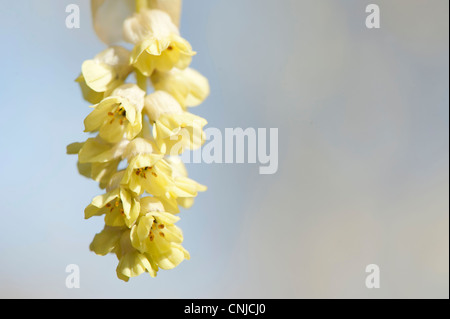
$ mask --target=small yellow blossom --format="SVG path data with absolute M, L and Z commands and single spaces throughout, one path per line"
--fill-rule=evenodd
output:
M 125 134 L 128 139 L 132 139 L 138 135 L 142 128 L 142 111 L 145 93 L 136 84 L 124 84 L 113 91 L 111 96 L 104 99 L 98 104 L 94 106 L 94 110 L 87 116 L 84 122 L 85 126 L 85 132 L 94 132 L 98 131 L 101 138 L 110 143 L 116 143 L 122 140 Z
M 180 157 L 176 156 L 166 157 L 162 162 L 165 168 L 164 172 L 166 179 L 170 173 L 171 179 L 169 183 L 170 187 L 166 186 L 166 193 L 162 195 L 160 191 L 158 196 L 154 196 L 164 207 L 164 211 L 173 214 L 178 214 L 180 211 L 179 206 L 186 208 L 192 207 L 195 198 L 198 194 L 198 192 L 203 192 L 207 190 L 206 186 L 202 185 L 191 179 L 187 178 L 188 174 L 185 166 Z M 139 184 L 139 182 L 135 182 L 133 183 Z
M 117 227 L 105 226 L 103 230 L 95 236 L 90 246 L 90 250 L 94 252 L 98 255 L 104 256 L 110 253 L 114 253 L 120 261 L 116 269 L 118 278 L 127 281 L 131 278 L 138 276 L 143 273 L 148 272 L 151 277 L 156 277 L 158 269 L 155 263 L 144 254 L 141 253 L 136 249 L 132 245 L 130 237 L 130 229 L 126 227 Z
M 118 227 L 125 225 L 129 227 L 134 224 L 139 214 L 140 208 L 140 203 L 139 198 L 135 194 L 124 187 L 119 187 L 110 191 L 103 195 L 98 196 L 94 198 L 91 204 L 86 207 L 85 212 L 85 218 L 88 219 L 94 216 L 100 216 L 105 215 L 105 224 L 109 226 Z
M 182 70 L 175 68 L 170 71 L 164 72 L 156 71 L 152 74 L 151 79 L 154 89 L 159 90 L 166 91 L 176 99 L 184 110 L 188 107 L 195 107 L 202 103 L 208 96 L 210 92 L 210 89 L 208 80 L 196 70 L 189 68 Z
M 181 69 L 185 69 L 190 65 L 193 55 L 195 55 L 190 44 L 179 35 L 179 31 L 177 27 L 166 12 L 159 10 L 145 10 L 124 21 L 124 36 L 126 41 L 136 45 L 132 51 L 130 62 L 136 68 L 145 76 L 150 76 L 155 70 L 164 71 L 168 71 L 175 67 Z
M 179 219 L 179 218 L 169 213 L 163 211 L 163 206 L 158 200 L 152 197 L 145 197 L 141 199 L 141 216 L 138 222 L 131 229 L 131 238 L 132 244 L 139 252 L 144 253 L 154 261 L 158 267 L 165 270 L 174 268 L 185 259 L 190 259 L 189 254 L 181 245 L 183 238 L 181 229 L 174 225 Z
M 163 154 L 178 155 L 184 150 L 189 149 L 194 150 L 199 148 L 205 141 L 205 134 L 202 128 L 208 123 L 205 119 L 183 110 L 179 103 L 169 94 L 163 91 L 157 91 L 146 96 L 144 111 L 148 116 L 150 121 L 154 124 L 153 131 L 153 135 L 156 143 Z
M 142 195 L 144 191 L 155 196 L 164 196 L 175 187 L 173 179 L 171 177 L 170 167 L 165 160 L 161 156 L 152 154 L 140 154 L 132 158 L 132 159 L 129 163 L 122 180 L 122 184 L 127 186 L 131 190 L 137 194 Z
M 126 49 L 120 46 L 112 46 L 97 55 L 94 59 L 85 61 L 82 65 L 82 71 L 80 75 L 76 80 L 80 85 L 82 92 L 84 98 L 92 104 L 96 104 L 106 97 L 110 95 L 112 91 L 123 83 L 132 70 L 132 68 L 129 64 L 130 52 Z
M 159 196 L 164 195 L 167 191 L 168 188 L 172 188 L 173 181 L 170 178 L 171 172 L 167 171 L 167 168 L 163 159 L 164 155 L 160 153 L 152 141 L 142 138 L 136 138 L 128 145 L 123 156 L 128 160 L 128 165 L 124 173 L 121 183 L 140 196 L 145 191 L 152 195 Z

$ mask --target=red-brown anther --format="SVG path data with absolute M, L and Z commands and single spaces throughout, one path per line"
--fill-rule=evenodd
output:
M 137 176 L 140 176 L 144 178 L 148 178 L 147 177 L 145 172 L 149 169 L 152 169 L 148 167 L 144 167 L 142 168 L 137 169 L 135 173 L 136 173 Z
M 121 108 L 121 104 L 119 104 L 119 105 L 115 111 L 113 112 L 108 112 L 108 116 L 112 117 L 111 122 L 110 120 L 109 124 L 112 124 L 116 118 L 116 114 L 117 115 L 121 117 L 120 120 L 120 125 L 123 125 L 126 115 L 126 111 L 122 106 Z

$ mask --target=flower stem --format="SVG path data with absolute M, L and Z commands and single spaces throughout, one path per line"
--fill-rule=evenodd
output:
M 138 13 L 146 9 L 147 9 L 147 0 L 136 0 L 136 12 Z
M 137 85 L 145 92 L 147 92 L 147 80 L 149 79 L 138 70 L 137 69 L 135 70 L 136 74 Z

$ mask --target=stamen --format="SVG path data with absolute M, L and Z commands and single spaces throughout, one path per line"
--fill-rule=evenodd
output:
M 165 225 L 163 224 L 161 224 L 159 225 L 158 226 L 159 229 L 164 229 L 165 227 Z
M 159 232 L 159 235 L 164 238 L 165 236 L 166 235 L 162 232 Z

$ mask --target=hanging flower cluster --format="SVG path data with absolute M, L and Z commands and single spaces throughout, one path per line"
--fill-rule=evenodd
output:
M 181 37 L 177 26 L 181 4 L 179 0 L 137 0 L 134 14 L 114 25 L 122 25 L 123 40 L 133 45 L 132 51 L 117 45 L 112 45 L 92 59 L 82 63 L 81 73 L 76 80 L 79 84 L 84 98 L 93 105 L 92 111 L 84 121 L 85 132 L 96 134 L 84 142 L 70 144 L 67 148 L 68 154 L 78 154 L 78 169 L 81 174 L 96 181 L 105 193 L 94 198 L 85 210 L 85 219 L 97 216 L 104 216 L 105 228 L 93 238 L 90 249 L 98 255 L 115 254 L 119 261 L 116 271 L 118 278 L 126 281 L 145 272 L 154 277 L 159 269 L 172 269 L 190 256 L 182 246 L 183 238 L 182 232 L 177 226 L 179 207 L 190 208 L 198 192 L 206 191 L 206 187 L 189 178 L 185 167 L 179 156 L 185 149 L 195 150 L 205 142 L 203 128 L 207 124 L 206 120 L 189 112 L 189 108 L 199 105 L 209 94 L 208 80 L 189 66 L 195 53 L 188 42 Z M 109 21 L 124 10 L 110 5 L 113 3 L 129 8 L 132 1 L 122 0 L 107 1 L 93 0 L 92 5 L 95 28 L 101 39 L 108 42 L 120 40 L 116 37 L 106 34 L 115 30 L 104 26 L 100 20 Z M 127 82 L 131 74 L 135 75 L 137 83 Z M 150 82 L 154 90 L 148 94 L 147 86 Z M 126 163 L 126 169 L 120 169 L 120 163 Z

